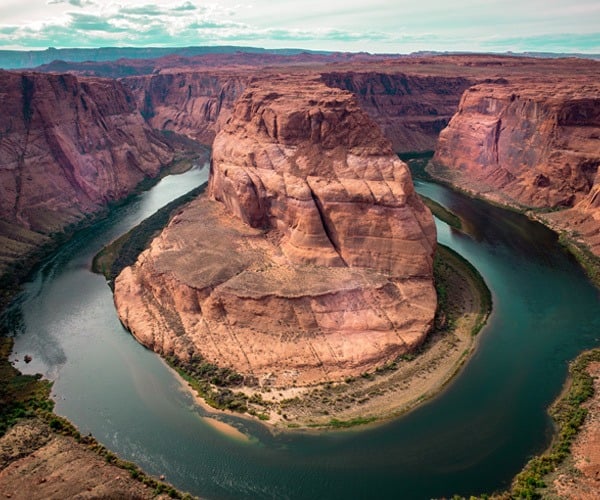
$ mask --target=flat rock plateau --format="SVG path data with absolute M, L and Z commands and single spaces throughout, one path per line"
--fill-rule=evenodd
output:
M 214 140 L 208 199 L 199 199 L 180 212 L 134 266 L 125 269 L 115 282 L 115 302 L 122 321 L 143 344 L 162 354 L 188 360 L 198 354 L 210 362 L 230 369 L 263 385 L 282 387 L 336 381 L 373 370 L 420 346 L 432 325 L 437 302 L 431 274 L 436 236 L 432 216 L 416 194 L 406 165 L 395 156 L 390 144 L 349 92 L 330 88 L 312 77 L 260 79 L 248 86 L 235 105 L 231 118 Z

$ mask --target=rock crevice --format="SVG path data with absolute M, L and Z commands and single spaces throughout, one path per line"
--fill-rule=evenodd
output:
M 436 234 L 431 214 L 416 195 L 407 167 L 394 155 L 390 144 L 348 92 L 330 88 L 310 77 L 260 79 L 250 84 L 234 106 L 231 117 L 214 140 L 208 196 L 194 201 L 178 215 L 133 266 L 124 270 L 115 283 L 115 301 L 122 321 L 141 342 L 164 354 L 174 355 L 186 360 L 197 353 L 212 362 L 278 386 L 305 385 L 354 376 L 388 362 L 422 344 L 431 326 L 436 306 L 432 274 Z M 183 324 L 184 335 L 175 335 L 166 311 L 175 307 Z M 161 318 L 168 328 L 152 329 L 155 315 Z

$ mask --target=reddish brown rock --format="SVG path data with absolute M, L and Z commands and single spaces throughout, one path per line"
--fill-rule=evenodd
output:
M 521 208 L 556 209 L 574 208 L 561 212 L 540 215 L 542 219 L 556 229 L 576 232 L 575 237 L 589 246 L 595 254 L 600 255 L 600 204 L 598 191 L 600 183 L 598 169 L 600 162 L 600 86 L 597 82 L 584 78 L 577 80 L 566 78 L 557 81 L 543 82 L 497 83 L 477 85 L 465 92 L 458 111 L 440 137 L 434 160 L 433 173 L 460 187 L 499 203 Z
M 231 118 L 215 140 L 209 191 L 214 200 L 198 199 L 176 216 L 133 267 L 125 269 L 115 282 L 115 302 L 122 321 L 142 343 L 164 354 L 174 354 L 183 359 L 198 353 L 209 360 L 279 386 L 315 383 L 358 374 L 381 365 L 421 345 L 431 325 L 437 302 L 431 276 L 436 231 L 431 215 L 415 193 L 407 167 L 394 155 L 390 146 L 350 93 L 326 87 L 314 79 L 300 77 L 256 82 L 248 87 L 236 105 Z
M 235 72 L 200 71 L 191 69 L 180 71 L 174 70 L 153 75 L 126 78 L 122 80 L 123 84 L 131 90 L 143 115 L 154 129 L 173 131 L 185 135 L 204 144 L 210 144 L 217 133 L 230 116 L 233 104 L 243 91 L 250 77 L 245 70 L 239 70 Z
M 11 428 L 0 439 L 0 498 L 18 500 L 43 499 L 61 500 L 67 498 L 110 498 L 161 499 L 170 498 L 167 494 L 157 495 L 153 488 L 148 487 L 139 480 L 131 479 L 129 470 L 114 465 L 84 444 L 78 442 L 72 437 L 62 435 L 52 432 L 46 423 L 36 419 L 23 419 Z
M 445 127 L 457 108 L 461 94 L 475 81 L 453 76 L 421 76 L 398 73 L 344 71 L 340 72 L 324 72 L 321 76 L 323 82 L 329 86 L 351 91 L 357 96 L 360 105 L 381 128 L 385 136 L 391 141 L 394 151 L 401 152 L 433 150 L 439 133 Z M 256 73 L 247 69 L 206 71 L 189 68 L 164 70 L 159 74 L 124 78 L 122 82 L 131 89 L 143 114 L 154 128 L 169 130 L 186 135 L 205 144 L 210 144 L 231 114 L 235 102 Z
M 562 466 L 551 485 L 551 491 L 561 498 L 577 500 L 593 500 L 597 498 L 600 491 L 600 362 L 591 362 L 586 370 L 594 380 L 594 396 L 584 404 L 588 412 L 582 427 L 571 446 L 571 457 L 567 463 L 570 467 Z
M 70 75 L 52 75 L 33 73 L 0 72 L 0 236 L 5 244 L 1 258 L 9 260 L 45 241 L 44 235 L 55 232 L 127 194 L 144 178 L 155 176 L 161 167 L 172 158 L 172 151 L 144 122 L 130 93 L 117 81 L 97 79 L 80 79 Z
M 457 109 L 461 96 L 466 89 L 476 82 L 472 79 L 460 76 L 439 76 L 413 75 L 397 72 L 362 72 L 347 71 L 339 72 L 323 73 L 322 78 L 327 85 L 351 91 L 356 95 L 360 105 L 379 126 L 387 138 L 391 141 L 394 151 L 399 152 L 434 151 L 440 131 L 445 128 Z

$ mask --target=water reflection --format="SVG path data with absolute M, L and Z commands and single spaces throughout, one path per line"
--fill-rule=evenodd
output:
M 506 485 L 527 458 L 547 444 L 552 426 L 544 410 L 559 391 L 566 373 L 567 361 L 584 349 L 597 345 L 600 328 L 600 297 L 581 271 L 557 244 L 552 232 L 519 216 L 466 198 L 434 184 L 417 183 L 417 190 L 456 211 L 466 223 L 466 235 L 438 222 L 438 239 L 461 253 L 478 268 L 494 293 L 494 310 L 487 328 L 481 334 L 479 349 L 457 379 L 441 395 L 409 415 L 380 426 L 347 433 L 273 433 L 259 423 L 230 416 L 220 418 L 254 439 L 250 444 L 230 439 L 201 419 L 207 415 L 159 358 L 135 342 L 119 323 L 104 279 L 87 271 L 91 258 L 104 244 L 128 230 L 163 204 L 196 186 L 202 179 L 191 173 L 166 179 L 146 196 L 134 200 L 122 210 L 65 245 L 27 287 L 11 312 L 17 352 L 34 354 L 31 365 L 18 364 L 27 371 L 39 371 L 54 378 L 58 411 L 128 460 L 134 460 L 152 474 L 163 474 L 179 488 L 210 498 L 424 498 L 488 492 Z M 21 327 L 14 315 L 22 314 Z

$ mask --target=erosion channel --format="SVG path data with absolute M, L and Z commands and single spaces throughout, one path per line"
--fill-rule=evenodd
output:
M 551 439 L 552 425 L 545 409 L 560 391 L 567 372 L 567 362 L 583 350 L 600 345 L 600 296 L 571 257 L 559 246 L 555 234 L 520 215 L 501 210 L 428 182 L 414 181 L 418 191 L 453 211 L 463 220 L 463 233 L 437 221 L 439 242 L 454 249 L 476 266 L 493 292 L 494 310 L 480 337 L 477 352 L 444 392 L 420 408 L 389 423 L 342 432 L 286 432 L 273 434 L 258 422 L 227 416 L 218 417 L 241 432 L 224 434 L 197 404 L 160 358 L 137 343 L 118 322 L 110 290 L 103 277 L 89 272 L 90 261 L 100 248 L 173 199 L 206 181 L 208 169 L 196 170 L 166 178 L 149 191 L 133 199 L 105 220 L 82 232 L 42 264 L 2 320 L 9 321 L 16 337 L 12 358 L 20 370 L 29 373 L 40 372 L 52 380 L 57 412 L 74 422 L 83 434 L 90 432 L 104 445 L 152 474 L 161 475 L 180 489 L 209 498 L 354 498 L 381 497 L 423 498 L 491 492 L 506 486 L 531 455 L 541 451 Z M 33 357 L 30 364 L 23 363 L 25 353 Z

